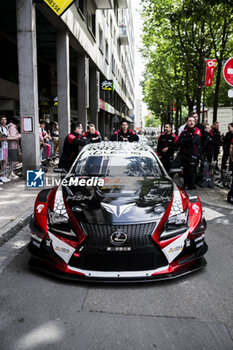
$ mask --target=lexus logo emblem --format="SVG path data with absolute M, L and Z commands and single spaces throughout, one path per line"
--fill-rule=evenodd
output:
M 110 237 L 110 242 L 115 245 L 120 245 L 126 242 L 127 240 L 127 235 L 122 231 L 115 231 Z

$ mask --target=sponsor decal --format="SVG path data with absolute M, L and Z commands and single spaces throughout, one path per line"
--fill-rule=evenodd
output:
M 39 248 L 41 247 L 41 244 L 33 240 L 32 239 L 32 244 Z
M 41 238 L 34 234 L 31 234 L 32 239 L 37 241 L 41 243 L 42 242 L 42 238 Z
M 26 179 L 26 187 L 29 188 L 39 188 L 44 187 L 44 173 L 42 169 L 38 170 L 27 170 Z
M 131 247 L 107 247 L 107 251 L 131 251 Z
M 128 237 L 127 236 L 123 231 L 115 231 L 110 237 L 110 242 L 115 245 L 122 244 L 126 242 Z
M 78 195 L 70 196 L 71 195 L 67 196 L 66 200 L 69 201 L 69 200 L 72 201 L 81 201 L 90 200 L 90 202 L 93 198 L 93 196 Z
M 192 207 L 196 214 L 198 214 L 199 210 L 199 206 L 196 204 L 195 203 Z
M 204 241 L 199 242 L 201 243 L 196 244 L 196 248 L 197 248 L 201 247 L 204 243 Z
M 197 242 L 203 239 L 204 239 L 205 235 L 202 235 L 194 239 L 195 242 Z
M 46 246 L 50 247 L 52 242 L 52 241 L 47 239 L 45 242 L 46 242 Z
M 168 252 L 169 253 L 177 252 L 182 250 L 183 246 L 179 246 L 172 248 L 172 246 Z
M 119 217 L 124 214 L 130 211 L 135 205 L 135 203 L 128 204 L 126 205 L 118 206 L 112 205 L 105 203 L 101 203 L 102 206 L 109 212 L 113 214 L 117 217 Z
M 39 204 L 36 208 L 37 212 L 40 213 L 42 213 L 40 212 L 44 209 L 44 205 L 43 204 Z
M 70 253 L 70 250 L 66 248 L 57 246 L 55 249 L 55 251 L 57 251 L 68 254 Z

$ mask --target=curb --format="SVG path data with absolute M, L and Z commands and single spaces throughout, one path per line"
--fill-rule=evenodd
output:
M 5 225 L 4 227 L 0 229 L 0 246 L 1 246 L 13 237 L 18 232 L 23 228 L 29 223 L 33 213 L 33 208 L 30 208 L 21 215 L 14 219 L 15 220 Z
M 200 198 L 201 199 L 201 203 L 206 204 L 204 205 L 212 206 L 217 208 L 229 210 L 233 210 L 233 204 L 231 207 L 226 205 L 226 206 L 214 204 L 212 203 L 208 203 L 210 202 L 205 201 Z

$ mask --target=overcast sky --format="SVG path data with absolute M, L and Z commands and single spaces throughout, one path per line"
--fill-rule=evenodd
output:
M 141 7 L 140 4 L 140 0 L 131 0 L 131 2 L 133 9 L 134 26 L 135 40 L 135 45 L 136 49 L 135 56 L 135 94 L 136 98 L 142 100 L 142 90 L 140 84 L 140 82 L 143 78 L 144 65 L 143 62 L 141 55 L 138 48 L 142 47 L 142 41 L 141 37 L 142 33 L 142 20 L 139 12 Z M 146 105 L 144 103 L 143 105 L 143 115 L 145 115 L 147 111 Z

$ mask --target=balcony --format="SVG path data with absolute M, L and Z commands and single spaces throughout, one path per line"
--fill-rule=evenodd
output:
M 114 8 L 113 0 L 94 0 L 95 5 L 96 9 L 101 9 L 101 10 L 105 9 L 107 10 L 111 9 L 115 9 Z
M 127 0 L 117 0 L 118 6 L 118 8 L 124 9 L 128 7 L 127 4 Z
M 119 28 L 119 36 L 120 44 L 123 45 L 128 45 L 129 43 L 128 37 L 127 26 L 123 25 L 120 25 Z

